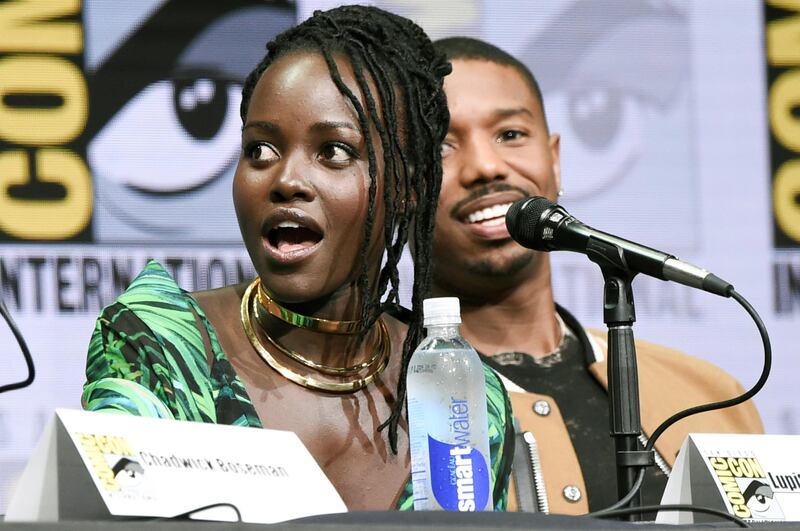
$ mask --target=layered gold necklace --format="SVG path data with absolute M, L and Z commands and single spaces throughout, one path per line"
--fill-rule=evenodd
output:
M 270 335 L 265 326 L 259 326 L 260 334 L 281 353 L 298 364 L 317 372 L 337 378 L 356 376 L 367 370 L 367 374 L 345 382 L 328 379 L 319 379 L 297 372 L 274 357 L 264 345 L 254 326 L 254 316 L 256 322 L 261 322 L 260 307 L 264 308 L 273 316 L 293 326 L 323 333 L 353 335 L 361 333 L 362 327 L 360 321 L 336 321 L 306 316 L 299 314 L 281 306 L 262 286 L 258 277 L 246 289 L 241 301 L 241 318 L 244 330 L 249 340 L 260 357 L 272 368 L 287 379 L 306 388 L 335 393 L 350 393 L 362 389 L 371 383 L 387 366 L 391 347 L 391 340 L 388 328 L 382 318 L 377 320 L 378 334 L 378 343 L 374 352 L 370 359 L 352 366 L 338 367 L 318 363 L 283 345 Z

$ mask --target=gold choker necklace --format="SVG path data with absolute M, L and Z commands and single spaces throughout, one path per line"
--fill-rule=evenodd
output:
M 351 374 L 378 364 L 376 368 L 367 376 L 348 382 L 340 382 L 319 380 L 297 373 L 277 361 L 261 342 L 254 329 L 251 311 L 257 315 L 257 297 L 253 297 L 253 292 L 259 282 L 257 278 L 246 290 L 242 298 L 241 309 L 241 318 L 245 333 L 260 357 L 271 367 L 284 377 L 293 382 L 306 388 L 335 393 L 350 393 L 362 389 L 371 383 L 387 367 L 391 345 L 390 336 L 387 327 L 381 318 L 377 321 L 380 338 L 380 343 L 375 354 L 369 361 L 352 367 L 338 368 L 318 364 L 293 351 L 281 345 L 269 335 L 263 326 L 261 330 L 266 339 L 277 349 L 292 359 L 321 372 L 340 374 Z
M 263 323 L 259 310 L 260 306 L 257 301 L 253 303 L 252 308 L 256 322 L 262 323 L 261 330 L 268 341 L 288 357 L 305 366 L 326 374 L 337 375 L 349 375 L 357 373 L 373 365 L 385 352 L 388 347 L 388 331 L 384 322 L 380 318 L 377 322 L 379 327 L 380 339 L 380 346 L 376 350 L 374 354 L 369 360 L 352 366 L 340 367 L 336 367 L 315 362 L 292 350 L 282 345 L 278 341 L 271 337 Z
M 318 332 L 337 334 L 350 335 L 359 333 L 363 327 L 361 321 L 337 321 L 307 316 L 294 312 L 282 306 L 275 301 L 260 281 L 259 277 L 254 282 L 258 288 L 258 302 L 272 315 L 291 325 L 298 327 L 307 329 Z

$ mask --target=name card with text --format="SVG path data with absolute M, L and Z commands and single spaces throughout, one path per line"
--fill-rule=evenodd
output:
M 690 434 L 681 448 L 661 502 L 663 504 L 694 504 L 725 511 L 747 521 L 800 521 L 800 435 L 700 434 Z M 663 511 L 655 521 L 663 523 L 719 522 L 718 518 L 697 513 Z
M 312 515 L 343 512 L 347 510 L 341 498 L 296 434 L 290 432 L 138 417 L 106 413 L 65 410 L 58 410 L 46 428 L 20 480 L 7 508 L 6 521 L 45 521 L 107 519 L 111 516 L 170 517 L 194 513 L 194 517 L 209 520 L 237 520 L 237 509 L 244 522 L 271 523 Z M 194 512 L 203 507 L 212 507 L 201 512 Z

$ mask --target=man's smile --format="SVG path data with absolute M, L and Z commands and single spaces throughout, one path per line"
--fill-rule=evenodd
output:
M 465 200 L 459 201 L 451 211 L 451 215 L 461 223 L 465 225 L 469 233 L 479 239 L 488 240 L 509 239 L 509 235 L 505 223 L 505 216 L 510 206 L 514 202 L 527 196 L 526 192 L 518 188 L 505 185 L 501 187 L 484 188 L 478 193 L 472 193 Z

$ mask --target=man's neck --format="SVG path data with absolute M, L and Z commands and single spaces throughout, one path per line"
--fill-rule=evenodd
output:
M 509 282 L 506 278 L 503 287 L 496 279 L 484 278 L 473 284 L 486 286 L 485 297 L 461 292 L 457 289 L 448 289 L 434 285 L 434 290 L 438 296 L 455 296 L 460 298 L 462 318 L 461 334 L 481 353 L 490 356 L 505 352 L 522 352 L 538 358 L 547 355 L 557 348 L 562 335 L 556 315 L 548 260 L 536 267 L 536 274 L 521 276 Z

